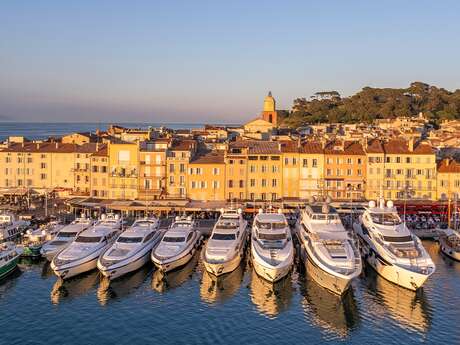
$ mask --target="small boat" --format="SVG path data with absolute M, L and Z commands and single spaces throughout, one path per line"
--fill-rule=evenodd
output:
M 295 228 L 296 233 L 300 247 L 300 256 L 305 265 L 308 274 L 320 285 L 336 294 L 341 295 L 347 291 L 352 280 L 360 275 L 362 269 L 361 256 L 351 236 L 345 229 L 336 210 L 327 203 L 318 203 L 314 203 L 306 206 L 302 211 Z
M 152 251 L 151 258 L 156 267 L 161 271 L 167 272 L 183 266 L 188 263 L 193 256 L 196 250 L 200 246 L 202 239 L 202 234 L 196 229 L 196 225 L 191 217 L 176 217 L 175 221 L 166 232 L 157 247 Z
M 245 250 L 247 237 L 247 222 L 242 216 L 241 209 L 237 210 L 223 210 L 222 208 L 220 217 L 215 225 L 205 248 L 202 252 L 202 260 L 206 270 L 210 273 L 216 276 L 222 275 L 233 271 L 239 266 Z
M 41 257 L 41 249 L 44 244 L 49 241 L 53 239 L 59 231 L 63 229 L 66 226 L 56 221 L 52 221 L 44 226 L 39 227 L 39 228 L 34 230 L 28 229 L 24 235 L 22 245 L 23 243 L 23 250 L 22 257 Z
M 99 256 L 112 245 L 119 235 L 121 231 L 122 222 L 117 216 L 111 217 L 106 217 L 102 215 L 100 220 L 94 226 L 85 230 L 79 234 L 71 244 L 56 255 L 51 262 L 51 267 L 56 275 L 64 280 L 89 271 L 96 269 Z
M 48 261 L 52 260 L 56 254 L 64 249 L 83 231 L 89 228 L 94 224 L 93 220 L 86 218 L 83 216 L 76 219 L 70 224 L 65 226 L 57 233 L 53 239 L 43 244 L 42 248 L 40 250 L 40 254 L 45 257 Z
M 422 286 L 425 282 L 435 271 L 435 265 L 418 237 L 411 232 L 401 220 L 392 201 L 388 201 L 386 205 L 383 199 L 380 199 L 378 207 L 375 201 L 370 201 L 369 205 L 361 216 L 359 222 L 354 224 L 354 230 L 360 241 L 361 255 L 366 259 L 367 263 L 379 273 L 384 278 L 395 284 L 410 290 L 416 290 Z
M 439 237 L 440 247 L 441 251 L 446 255 L 455 260 L 460 261 L 460 235 L 457 231 L 450 228 L 447 228 L 442 230 Z
M 281 279 L 289 273 L 293 264 L 294 255 L 294 251 L 291 234 L 287 221 L 281 210 L 277 213 L 265 213 L 259 209 L 259 213 L 255 216 L 252 229 L 251 244 L 251 249 L 252 263 L 257 274 L 269 282 L 275 282 Z
M 12 213 L 2 213 L 0 216 L 0 242 L 12 241 L 20 236 L 27 229 L 30 224 L 30 222 L 20 219 L 16 215 Z
M 111 247 L 101 255 L 98 261 L 97 266 L 103 275 L 110 279 L 115 279 L 125 274 L 136 270 L 149 262 L 152 249 L 160 242 L 164 232 L 159 229 L 159 220 L 153 216 L 149 218 L 141 219 L 134 222 L 131 227 L 122 233 Z
M 0 279 L 2 279 L 15 270 L 17 266 L 21 253 L 21 250 L 12 242 L 5 242 L 0 244 Z

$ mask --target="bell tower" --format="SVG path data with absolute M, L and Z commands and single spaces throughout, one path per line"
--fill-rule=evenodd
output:
M 271 91 L 269 91 L 268 95 L 265 97 L 264 102 L 262 116 L 263 119 L 271 123 L 275 126 L 277 126 L 277 119 L 276 102 L 272 95 Z

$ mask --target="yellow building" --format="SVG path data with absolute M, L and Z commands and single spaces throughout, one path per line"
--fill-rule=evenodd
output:
M 383 145 L 381 141 L 376 139 L 374 139 L 365 143 L 365 149 L 367 157 L 367 171 L 366 190 L 365 195 L 367 200 L 377 200 L 381 195 L 383 191 L 384 181 L 384 176 L 385 170 L 384 166 L 385 158 L 385 154 Z
M 385 199 L 402 200 L 407 196 L 412 199 L 436 200 L 436 158 L 434 150 L 429 144 L 422 142 L 416 142 L 413 140 L 393 139 L 383 144 L 384 148 L 385 156 L 383 176 L 383 190 Z
M 170 144 L 171 139 L 159 139 L 141 143 L 140 150 L 139 200 L 157 200 L 166 196 L 166 157 L 168 148 Z
M 230 144 L 225 155 L 225 172 L 226 180 L 225 184 L 226 198 L 228 200 L 247 200 L 247 173 L 248 147 L 244 143 L 248 142 L 235 142 Z
M 109 181 L 108 156 L 108 152 L 107 145 L 100 145 L 97 151 L 91 155 L 91 171 L 90 175 L 91 187 L 90 185 L 91 196 L 95 198 L 107 199 L 110 198 Z
M 437 200 L 446 200 L 450 199 L 454 201 L 455 197 L 460 198 L 460 163 L 456 161 L 451 158 L 446 158 L 441 161 L 438 165 L 437 170 Z
M 199 152 L 190 162 L 188 166 L 188 188 L 187 197 L 192 200 L 209 201 L 222 201 L 226 199 L 225 186 L 225 157 L 223 151 L 210 151 L 208 152 Z
M 197 149 L 197 142 L 194 140 L 183 139 L 181 140 L 173 140 L 170 147 L 167 152 L 166 159 L 166 198 L 173 199 L 185 199 L 187 196 L 187 174 L 189 162 L 193 157 Z
M 29 188 L 44 192 L 43 191 L 54 188 L 62 188 L 71 191 L 74 187 L 74 175 L 73 171 L 74 163 L 74 145 L 70 144 L 50 143 L 22 143 L 20 144 L 12 144 L 0 151 L 0 160 L 2 164 L 0 171 L 0 186 L 4 188 Z
M 300 147 L 298 165 L 299 163 L 299 174 L 298 197 L 303 200 L 307 200 L 312 196 L 318 196 L 318 193 L 321 194 L 324 178 L 324 151 L 320 142 L 304 142 Z
M 109 195 L 111 199 L 130 200 L 138 199 L 139 158 L 139 143 L 133 143 L 121 142 L 113 143 L 108 143 L 109 175 Z

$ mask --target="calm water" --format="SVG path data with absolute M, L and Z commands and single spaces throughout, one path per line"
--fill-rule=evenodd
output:
M 27 123 L 5 122 L 0 122 L 0 142 L 6 139 L 11 135 L 25 136 L 29 139 L 45 139 L 51 136 L 60 136 L 74 132 L 94 132 L 98 129 L 105 130 L 109 127 L 110 123 Z M 149 126 L 156 127 L 165 126 L 172 129 L 193 128 L 203 127 L 203 124 L 188 124 L 184 123 L 176 124 L 140 123 L 118 123 L 118 124 L 126 127 L 139 128 L 148 128 Z
M 371 270 L 367 270 L 343 299 L 339 299 L 318 286 L 301 269 L 295 268 L 290 277 L 272 287 L 256 276 L 249 265 L 245 265 L 216 283 L 207 275 L 197 257 L 186 267 L 169 275 L 164 281 L 152 267 L 148 267 L 108 285 L 96 272 L 62 283 L 51 272 L 48 264 L 22 261 L 19 271 L 0 283 L 0 304 L 1 344 L 194 344 L 317 344 L 322 342 L 360 344 L 460 344 L 460 331 L 457 325 L 460 318 L 460 264 L 441 256 L 437 242 L 424 242 L 437 266 L 437 270 L 421 291 L 414 293 L 397 287 L 379 277 Z

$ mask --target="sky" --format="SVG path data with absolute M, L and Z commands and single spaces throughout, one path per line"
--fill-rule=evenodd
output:
M 451 90 L 460 89 L 460 1 L 172 1 L 31 1 L 0 1 L 0 121 L 114 122 L 189 123 L 240 123 L 255 117 L 261 110 L 264 96 L 271 90 L 280 109 L 290 109 L 294 98 L 307 97 L 318 91 L 337 90 L 343 95 L 351 95 L 365 86 L 384 87 L 406 87 L 413 81 L 421 81 Z

